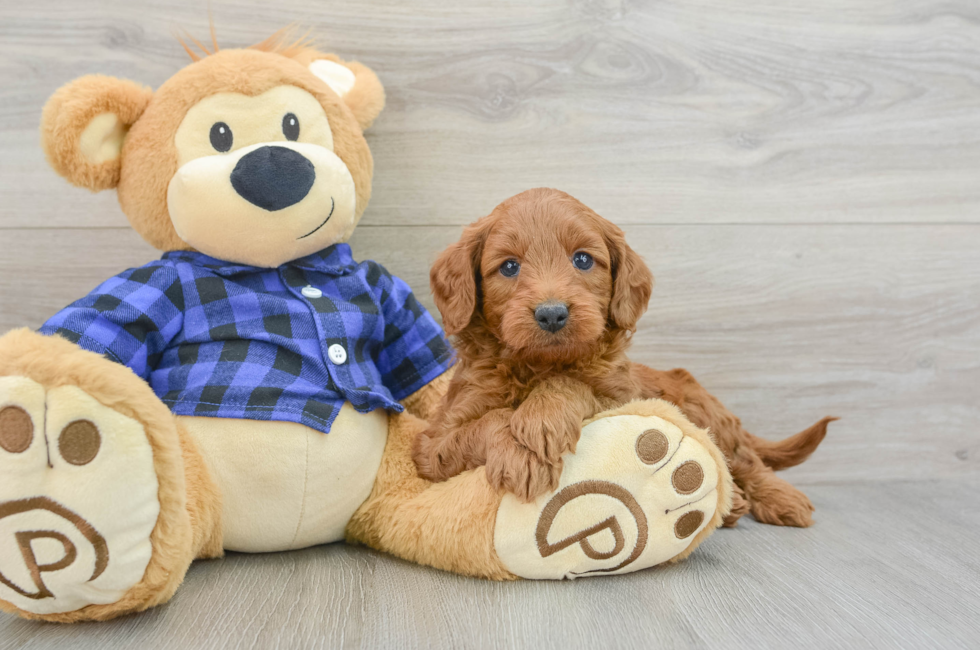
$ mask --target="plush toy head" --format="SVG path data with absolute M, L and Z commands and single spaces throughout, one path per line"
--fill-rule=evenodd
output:
M 81 77 L 58 90 L 45 107 L 42 119 L 42 145 L 54 169 L 74 184 L 96 191 L 116 187 L 121 206 L 133 226 L 152 246 L 165 251 L 194 249 L 222 260 L 271 268 L 348 239 L 369 201 L 373 162 L 363 134 L 384 106 L 384 90 L 373 72 L 357 62 L 346 63 L 302 44 L 285 45 L 280 34 L 249 49 L 221 50 L 196 59 L 153 92 L 137 83 L 98 75 Z

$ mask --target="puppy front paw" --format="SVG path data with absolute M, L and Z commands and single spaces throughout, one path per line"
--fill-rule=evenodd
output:
M 523 446 L 512 436 L 509 440 L 499 440 L 488 448 L 486 467 L 488 481 L 495 489 L 502 489 L 513 494 L 523 502 L 529 502 L 541 495 L 553 490 L 557 487 L 562 469 L 560 457 L 556 463 L 545 462 L 538 454 Z
M 430 431 L 420 433 L 413 445 L 413 459 L 416 465 L 418 475 L 422 478 L 432 482 L 442 482 L 460 473 L 466 469 L 464 459 L 460 451 L 453 446 L 453 439 L 444 436 L 439 438 L 430 437 Z
M 574 451 L 580 435 L 581 419 L 562 416 L 549 418 L 545 415 L 531 410 L 519 408 L 510 418 L 510 427 L 511 433 L 516 442 L 538 457 L 541 462 L 552 465 L 559 464 L 563 455 Z

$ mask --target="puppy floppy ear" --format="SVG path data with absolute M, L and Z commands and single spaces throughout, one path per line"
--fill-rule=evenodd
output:
M 385 96 L 383 87 L 375 73 L 359 62 L 345 62 L 333 55 L 317 55 L 322 58 L 311 59 L 307 64 L 309 70 L 332 89 L 352 111 L 362 130 L 368 129 L 385 106 Z
M 430 271 L 430 284 L 435 303 L 443 318 L 443 327 L 448 335 L 456 334 L 465 329 L 471 320 L 477 308 L 478 291 L 477 280 L 484 244 L 489 233 L 491 225 L 491 216 L 486 216 L 467 227 L 460 240 L 448 247 L 438 258 Z
M 635 331 L 637 321 L 647 308 L 652 291 L 653 276 L 643 260 L 626 242 L 624 233 L 617 226 L 599 217 L 604 237 L 610 252 L 613 280 L 613 291 L 609 309 L 610 318 L 617 327 L 631 331 Z
M 142 114 L 154 94 L 149 88 L 130 81 L 99 75 L 88 75 L 66 84 L 49 99 L 42 112 L 41 129 L 42 146 L 52 167 L 72 184 L 96 191 L 112 188 L 118 184 L 121 165 L 120 155 L 126 133 Z

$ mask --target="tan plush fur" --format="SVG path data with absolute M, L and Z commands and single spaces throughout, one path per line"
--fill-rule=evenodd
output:
M 174 418 L 182 451 L 187 497 L 187 509 L 193 534 L 192 547 L 195 559 L 205 559 L 218 558 L 224 555 L 222 535 L 222 507 L 221 492 L 192 437 L 178 418 Z
M 77 386 L 104 405 L 141 423 L 153 450 L 153 461 L 159 484 L 160 513 L 151 537 L 153 553 L 142 580 L 130 589 L 122 599 L 109 605 L 91 605 L 75 611 L 41 616 L 22 611 L 3 601 L 0 608 L 29 618 L 60 622 L 110 619 L 122 613 L 140 611 L 168 600 L 182 581 L 187 568 L 195 557 L 220 555 L 220 495 L 196 449 L 178 432 L 174 417 L 146 384 L 125 367 L 83 350 L 63 339 L 43 336 L 21 328 L 0 337 L 0 376 L 21 376 L 29 378 L 47 388 L 70 385 Z
M 638 317 L 645 311 L 654 279 L 640 257 L 626 243 L 622 231 L 570 196 L 557 190 L 535 189 L 513 196 L 466 230 L 460 241 L 446 249 L 431 270 L 432 290 L 448 333 L 455 334 L 459 363 L 438 416 L 415 444 L 414 456 L 421 475 L 438 482 L 475 467 L 486 466 L 490 482 L 527 500 L 556 487 L 564 453 L 575 450 L 582 420 L 602 410 L 639 398 L 660 398 L 676 404 L 694 424 L 710 431 L 726 456 L 739 491 L 728 526 L 748 507 L 757 519 L 768 524 L 810 526 L 812 507 L 807 497 L 774 474 L 774 470 L 803 462 L 824 437 L 829 417 L 781 443 L 764 441 L 744 431 L 738 419 L 684 370 L 658 371 L 630 362 L 625 353 Z M 551 300 L 568 306 L 568 323 L 556 332 L 545 331 L 536 323 L 535 308 Z M 595 264 L 584 272 L 571 263 L 576 252 L 587 252 Z M 507 261 L 520 262 L 519 273 L 509 278 L 500 271 Z

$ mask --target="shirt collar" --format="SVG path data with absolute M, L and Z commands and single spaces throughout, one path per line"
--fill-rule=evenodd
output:
M 316 253 L 288 262 L 281 267 L 293 267 L 333 275 L 343 275 L 349 272 L 356 266 L 349 245 L 345 243 L 338 243 Z M 271 269 L 224 261 L 206 255 L 195 251 L 174 251 L 163 254 L 163 259 L 185 262 L 205 268 L 218 275 L 226 277 L 242 273 L 260 273 Z

